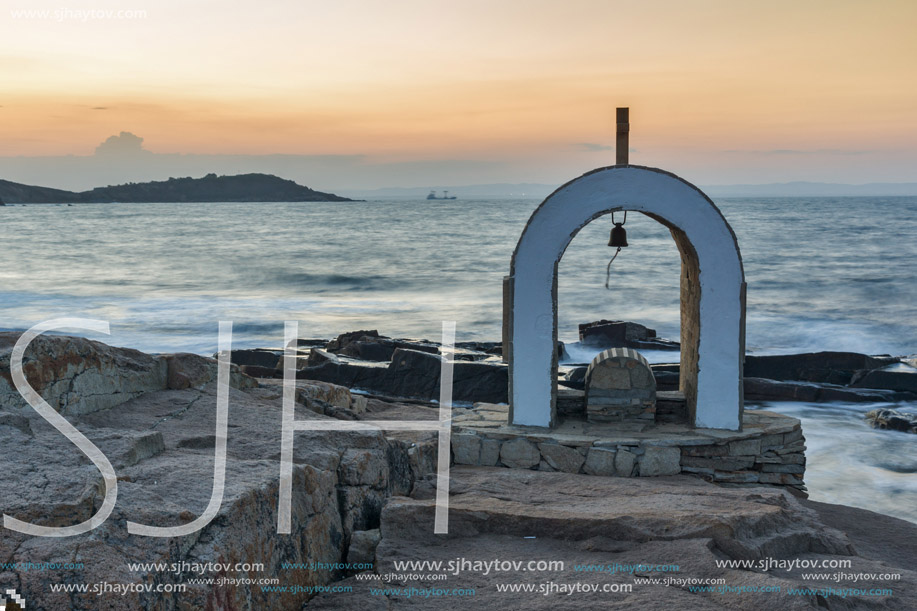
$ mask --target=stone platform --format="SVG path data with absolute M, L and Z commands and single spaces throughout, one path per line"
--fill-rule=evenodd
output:
M 508 405 L 479 403 L 471 410 L 453 415 L 452 447 L 455 464 L 489 466 L 623 477 L 692 474 L 713 482 L 752 485 L 765 484 L 789 487 L 804 491 L 805 443 L 799 419 L 767 411 L 745 411 L 743 418 L 743 431 L 692 428 L 685 424 L 628 422 L 594 423 L 569 417 L 553 430 L 507 425 Z

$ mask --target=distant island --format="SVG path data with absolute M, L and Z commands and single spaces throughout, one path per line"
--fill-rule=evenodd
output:
M 0 200 L 9 203 L 98 203 L 211 202 L 274 202 L 355 201 L 348 198 L 329 193 L 321 192 L 273 175 L 257 173 L 219 176 L 213 173 L 200 178 L 171 178 L 167 180 L 100 187 L 85 192 L 76 192 L 22 184 L 0 179 Z

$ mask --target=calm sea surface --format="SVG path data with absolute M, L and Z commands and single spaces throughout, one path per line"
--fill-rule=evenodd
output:
M 281 346 L 284 320 L 299 319 L 302 337 L 328 337 L 350 330 L 374 328 L 389 336 L 438 338 L 441 320 L 457 320 L 457 340 L 500 340 L 502 278 L 524 224 L 539 202 L 532 200 L 337 202 L 333 203 L 36 205 L 0 207 L 0 243 L 4 245 L 0 329 L 22 329 L 49 318 L 69 316 L 110 320 L 113 334 L 103 341 L 153 352 L 185 351 L 214 353 L 218 320 L 233 320 L 235 347 Z M 917 351 L 917 198 L 813 198 L 721 199 L 717 203 L 738 236 L 748 284 L 747 346 L 756 355 L 833 349 L 904 356 Z M 578 324 L 602 318 L 632 320 L 656 328 L 661 337 L 679 338 L 679 256 L 668 231 L 651 219 L 633 213 L 626 222 L 629 244 L 612 266 L 612 291 L 604 289 L 610 221 L 606 216 L 590 224 L 576 237 L 559 265 L 560 339 L 574 342 Z M 862 506 L 917 521 L 917 436 L 870 430 L 861 415 L 876 405 L 773 404 L 767 407 L 802 418 L 809 443 L 807 481 L 814 499 Z

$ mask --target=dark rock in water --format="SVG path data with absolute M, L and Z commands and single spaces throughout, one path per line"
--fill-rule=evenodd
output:
M 435 399 L 439 397 L 440 376 L 442 357 L 414 350 L 398 349 L 395 354 L 390 365 L 388 383 L 394 395 L 401 396 Z M 477 362 L 455 362 L 453 372 L 453 399 L 457 401 L 504 403 L 508 400 L 508 369 L 505 365 Z
M 399 349 L 392 360 L 387 381 L 387 387 L 390 393 L 397 396 L 427 398 L 437 398 L 439 393 L 439 379 L 441 368 L 441 361 L 439 357 L 418 351 Z
M 471 363 L 456 363 L 454 371 L 454 399 L 458 401 L 477 402 L 504 403 L 508 402 L 508 369 L 505 365 L 477 362 Z M 437 376 L 437 387 L 439 381 Z
M 579 325 L 579 336 L 581 341 L 587 341 L 594 338 L 600 341 L 622 342 L 633 341 L 645 341 L 656 337 L 656 331 L 636 323 L 621 321 L 610 321 L 602 320 Z
M 357 331 L 345 333 L 328 343 L 325 349 L 329 352 L 362 360 L 382 362 L 391 361 L 396 350 L 400 348 L 425 352 L 433 354 L 439 353 L 438 345 L 425 341 L 394 339 L 380 335 L 376 329 L 367 331 Z
M 360 388 L 386 395 L 430 400 L 439 399 L 441 362 L 442 356 L 411 349 L 397 348 L 388 367 L 375 365 L 328 361 L 317 366 L 300 369 L 297 378 L 325 381 L 351 388 Z M 500 403 L 507 401 L 508 385 L 507 366 L 500 364 L 456 361 L 454 365 L 453 399 L 457 401 L 478 401 Z
M 361 338 L 361 339 L 349 342 L 336 352 L 339 354 L 363 360 L 376 361 L 389 361 L 394 351 L 394 346 L 390 345 L 391 340 L 372 338 L 374 341 L 367 341 L 368 338 Z
M 917 415 L 905 413 L 890 409 L 878 409 L 870 411 L 866 414 L 865 418 L 874 428 L 888 430 L 912 433 L 917 433 Z
M 657 339 L 655 330 L 633 322 L 600 320 L 579 325 L 579 336 L 582 343 L 606 348 L 611 347 L 624 347 L 649 349 L 676 350 L 680 348 L 679 343 L 661 339 Z
M 242 366 L 246 365 L 272 369 L 282 367 L 282 361 L 283 355 L 282 351 L 278 351 L 262 349 L 244 349 L 230 351 L 230 362 Z M 218 358 L 218 354 L 214 354 L 213 358 Z
M 874 357 L 853 353 L 822 352 L 818 353 L 758 357 L 746 356 L 744 386 L 745 398 L 753 400 L 818 402 L 864 402 L 912 400 L 917 398 L 917 390 L 910 390 L 912 381 L 917 384 L 917 376 L 906 372 L 892 372 L 879 369 L 868 370 L 863 367 L 884 367 L 897 359 L 886 357 Z M 658 390 L 677 390 L 680 364 L 653 364 L 652 367 Z M 847 386 L 852 378 L 855 383 Z
M 856 389 L 833 385 L 826 385 L 814 383 L 780 381 L 760 378 L 746 377 L 744 381 L 744 393 L 746 399 L 755 400 L 815 402 L 872 402 L 895 401 L 908 398 L 901 393 L 879 389 Z
M 337 354 L 370 361 L 390 361 L 397 349 L 402 348 L 436 354 L 440 351 L 437 346 L 425 343 L 390 339 L 386 338 L 363 338 L 349 342 L 339 350 Z
M 912 372 L 904 371 L 897 371 L 875 370 L 864 372 L 861 376 L 856 376 L 851 385 L 858 388 L 885 389 L 897 391 L 908 392 L 917 394 L 917 369 Z
M 384 379 L 388 367 L 349 363 L 336 359 L 332 361 L 328 361 L 316 366 L 308 366 L 297 371 L 297 379 L 304 380 L 315 380 L 327 382 L 350 388 L 360 388 L 382 392 L 385 384 Z
M 340 360 L 337 356 L 319 348 L 312 348 L 307 359 L 307 366 L 314 367 L 330 361 L 331 362 L 339 363 Z
M 325 349 L 330 352 L 337 352 L 344 348 L 348 344 L 353 341 L 359 340 L 362 338 L 377 338 L 381 337 L 377 330 L 363 330 L 359 331 L 355 331 L 342 334 L 326 344 Z
M 879 358 L 856 353 L 840 352 L 819 352 L 788 355 L 762 356 L 746 356 L 744 372 L 747 378 L 764 378 L 772 380 L 791 380 L 842 385 L 849 385 L 856 374 L 862 370 L 871 370 L 881 368 L 898 360 L 888 357 Z

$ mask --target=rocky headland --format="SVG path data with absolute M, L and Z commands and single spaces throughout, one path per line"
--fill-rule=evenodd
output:
M 0 585 L 15 588 L 37 609 L 275 609 L 504 608 L 586 608 L 785 609 L 821 607 L 835 609 L 917 607 L 917 525 L 859 509 L 811 502 L 789 488 L 765 485 L 736 487 L 685 474 L 627 478 L 563 471 L 541 461 L 519 470 L 494 467 L 464 465 L 453 444 L 449 535 L 433 535 L 437 442 L 436 432 L 365 430 L 296 432 L 293 459 L 292 535 L 277 534 L 282 410 L 281 349 L 232 351 L 225 497 L 215 520 L 193 535 L 163 539 L 129 535 L 125 522 L 174 527 L 203 514 L 213 487 L 217 360 L 190 354 L 151 355 L 75 337 L 41 336 L 26 351 L 24 372 L 31 386 L 110 458 L 118 477 L 118 501 L 111 518 L 90 533 L 66 538 L 32 537 L 4 529 L 0 538 Z M 322 421 L 437 420 L 440 358 L 436 342 L 387 338 L 375 331 L 357 331 L 328 340 L 297 341 L 296 419 Z M 13 385 L 9 362 L 17 332 L 0 334 L 0 460 L 3 466 L 3 514 L 38 524 L 58 527 L 86 520 L 100 507 L 105 490 L 101 474 L 74 446 L 26 404 Z M 764 397 L 811 401 L 913 399 L 915 393 L 894 358 L 838 353 L 750 358 L 745 370 Z M 505 402 L 506 372 L 497 342 L 458 343 L 455 367 L 456 410 L 472 412 L 471 405 Z M 405 580 L 395 563 L 407 560 L 455 560 L 563 560 L 565 568 L 549 572 L 463 572 Z M 726 567 L 724 560 L 851 561 L 845 572 L 873 575 L 853 584 L 810 575 L 802 568 L 764 570 L 756 565 Z M 243 584 L 193 583 L 199 573 L 132 567 L 132 562 L 184 565 L 263 563 L 263 570 L 227 571 L 202 577 L 254 580 Z M 125 595 L 54 591 L 53 585 L 105 583 L 150 585 L 185 584 L 184 592 L 132 591 Z M 629 592 L 545 596 L 536 590 L 547 582 L 634 585 Z M 669 575 L 574 569 L 618 564 L 678 564 L 680 571 Z M 687 580 L 714 580 L 734 590 L 692 591 Z M 677 367 L 653 367 L 660 384 L 677 385 Z M 474 598 L 445 600 L 436 589 L 475 590 Z M 43 571 L 22 569 L 22 563 L 59 563 L 70 568 Z M 634 578 L 667 577 L 683 579 L 669 584 L 634 584 Z M 575 392 L 577 365 L 564 370 L 561 381 Z M 531 584 L 532 593 L 498 592 L 506 584 Z M 371 563 L 374 569 L 356 575 L 342 564 Z M 286 591 L 261 587 L 261 578 L 277 578 Z M 410 587 L 428 591 L 427 597 L 406 595 Z M 890 572 L 901 575 L 894 583 L 876 577 Z M 839 597 L 826 588 L 857 588 Z M 881 596 L 865 592 L 876 588 L 894 590 Z M 340 591 L 321 593 L 318 587 L 334 585 Z

